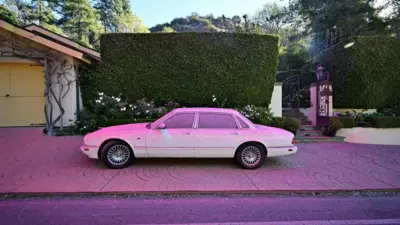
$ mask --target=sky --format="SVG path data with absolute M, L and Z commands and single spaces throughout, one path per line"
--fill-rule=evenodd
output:
M 147 27 L 151 27 L 157 24 L 169 22 L 177 17 L 185 17 L 189 15 L 193 12 L 197 12 L 201 15 L 212 14 L 217 17 L 223 14 L 227 17 L 231 17 L 235 15 L 253 14 L 257 10 L 261 8 L 266 3 L 271 3 L 276 2 L 280 5 L 284 5 L 288 4 L 288 0 L 131 0 L 131 4 L 133 12 L 142 19 Z

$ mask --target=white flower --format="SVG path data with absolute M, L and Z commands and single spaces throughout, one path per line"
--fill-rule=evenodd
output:
M 150 107 L 150 104 L 147 104 L 148 107 Z
M 138 115 L 140 115 L 140 112 L 135 113 Z
M 98 93 L 100 96 L 103 96 L 104 94 L 105 93 L 102 92 Z
M 135 105 L 134 104 L 133 109 L 136 109 L 138 107 Z
M 126 111 L 126 107 L 124 107 L 120 109 L 123 111 Z
M 99 103 L 101 102 L 101 100 L 97 100 L 94 102 Z
M 118 102 L 120 102 L 121 98 L 117 98 L 119 97 L 115 98 L 117 101 Z
M 104 100 L 103 99 L 102 95 L 101 97 L 99 97 L 100 100 Z
M 212 100 L 214 103 L 216 100 L 215 96 Z
M 84 126 L 82 127 L 85 129 L 88 127 Z
M 146 110 L 146 113 L 149 113 L 149 110 Z
M 131 104 L 129 104 L 129 106 L 131 109 L 133 105 Z

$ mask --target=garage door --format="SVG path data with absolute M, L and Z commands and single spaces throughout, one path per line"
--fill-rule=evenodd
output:
M 0 64 L 0 126 L 22 126 L 45 125 L 44 104 L 45 104 L 44 89 L 44 71 L 42 66 L 31 66 L 28 64 Z

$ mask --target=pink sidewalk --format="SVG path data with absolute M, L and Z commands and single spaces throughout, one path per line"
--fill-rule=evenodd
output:
M 311 190 L 326 191 L 343 190 L 400 189 L 400 146 L 361 145 L 342 143 L 323 143 L 299 144 L 299 151 L 296 155 L 285 157 L 268 159 L 265 165 L 260 169 L 251 171 L 240 169 L 233 164 L 232 160 L 194 159 L 140 159 L 131 167 L 121 170 L 111 170 L 106 168 L 99 162 L 89 159 L 79 151 L 82 138 L 78 136 L 66 137 L 50 137 L 43 135 L 40 128 L 1 128 L 0 133 L 0 193 L 35 193 L 58 192 L 68 193 L 81 192 L 156 192 L 205 191 L 209 192 L 232 191 L 303 191 Z

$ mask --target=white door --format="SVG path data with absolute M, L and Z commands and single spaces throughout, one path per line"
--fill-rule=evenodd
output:
M 155 128 L 151 130 L 147 133 L 146 139 L 147 153 L 149 157 L 164 157 L 168 158 L 181 157 L 193 157 L 194 155 L 193 145 L 194 139 L 193 124 L 194 126 L 195 113 L 178 113 L 173 115 L 164 121 L 165 125 L 165 129 L 159 129 Z
M 211 157 L 220 158 L 233 157 L 237 146 L 241 144 L 245 139 L 244 135 L 242 130 L 238 128 L 237 124 L 234 118 L 231 114 L 223 113 L 205 113 L 200 112 L 199 115 L 197 128 L 195 132 L 194 143 L 194 151 L 195 157 Z

